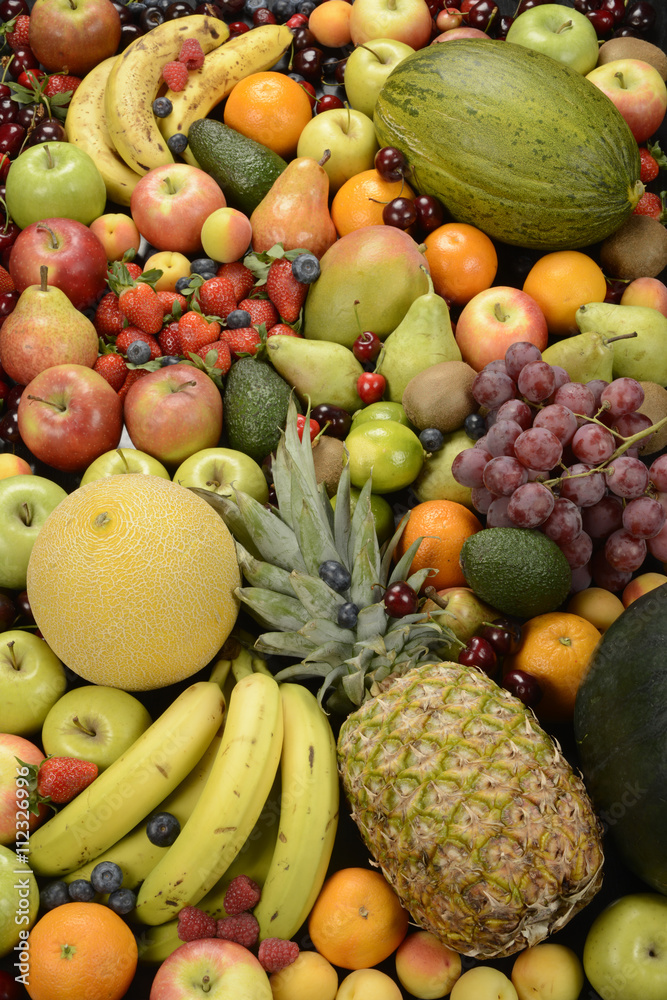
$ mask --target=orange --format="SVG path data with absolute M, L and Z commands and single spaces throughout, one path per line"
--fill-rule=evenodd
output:
M 410 569 L 411 574 L 428 566 L 438 571 L 425 582 L 439 590 L 446 588 L 467 585 L 459 563 L 460 552 L 465 540 L 471 535 L 482 529 L 482 524 L 471 510 L 457 502 L 443 499 L 426 501 L 417 505 L 406 515 L 407 523 L 396 549 L 396 558 L 399 559 L 420 536 L 424 536 L 415 554 Z
M 384 180 L 374 167 L 356 174 L 343 183 L 334 196 L 331 206 L 331 216 L 339 236 L 343 236 L 362 227 L 373 225 L 383 225 L 382 213 L 386 203 L 400 196 L 414 199 L 414 193 L 407 183 L 401 180 L 393 182 Z
M 238 132 L 266 146 L 285 159 L 290 159 L 295 156 L 299 137 L 304 127 L 312 118 L 312 110 L 308 94 L 301 85 L 284 74 L 273 70 L 252 74 L 238 82 L 229 93 L 224 109 L 224 123 Z
M 497 273 L 498 259 L 494 244 L 484 232 L 469 224 L 453 222 L 442 225 L 429 234 L 424 241 L 426 247 L 425 256 L 430 268 L 435 291 L 453 305 L 463 306 L 477 294 L 491 286 Z
M 117 1000 L 125 996 L 136 971 L 138 956 L 137 942 L 127 923 L 107 906 L 93 902 L 70 902 L 47 911 L 31 929 L 28 940 L 30 960 L 28 993 L 32 1000 Z
M 402 942 L 407 933 L 409 917 L 394 890 L 379 871 L 352 867 L 339 870 L 326 880 L 309 916 L 308 930 L 315 949 L 333 965 L 352 970 L 371 968 L 388 958 Z
M 350 22 L 352 11 L 352 4 L 346 0 L 325 0 L 310 13 L 308 19 L 308 29 L 312 32 L 319 43 L 327 47 L 338 48 L 349 44 L 351 40 L 350 27 Z
M 550 334 L 556 336 L 568 336 L 579 333 L 575 318 L 576 311 L 583 304 L 603 301 L 606 295 L 607 287 L 604 275 L 597 263 L 588 255 L 578 251 L 568 250 L 550 253 L 538 259 L 524 280 L 523 290 L 537 302 L 545 316 Z
M 568 612 L 552 612 L 531 618 L 521 628 L 521 640 L 517 652 L 504 658 L 503 673 L 517 669 L 522 670 L 536 679 L 542 690 L 542 696 L 535 709 L 536 713 L 541 720 L 552 722 L 567 722 L 572 721 L 576 695 L 594 650 L 602 635 L 591 622 L 576 614 Z

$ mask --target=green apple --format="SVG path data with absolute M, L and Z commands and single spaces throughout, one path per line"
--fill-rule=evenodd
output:
M 64 489 L 57 484 L 42 476 L 24 474 L 10 477 L 0 480 L 0 586 L 17 590 L 25 590 L 27 567 L 33 545 L 42 525 L 50 513 L 67 495 Z
M 597 64 L 599 49 L 596 31 L 591 22 L 585 15 L 563 4 L 542 4 L 525 11 L 515 18 L 511 25 L 507 35 L 506 41 L 543 53 L 584 75 L 588 74 Z
M 12 178 L 7 177 L 5 198 L 9 215 L 21 229 L 40 220 L 54 217 L 73 219 L 87 226 L 104 213 L 107 199 L 105 182 L 93 158 L 81 148 L 71 143 L 54 141 L 37 144 L 24 150 L 12 163 Z
M 106 452 L 93 461 L 85 471 L 80 482 L 81 486 L 93 481 L 120 474 L 143 474 L 157 476 L 166 479 L 172 478 L 162 463 L 150 455 L 134 448 L 118 448 Z
M 648 892 L 631 894 L 616 899 L 596 917 L 585 939 L 583 957 L 584 971 L 591 985 L 603 1000 L 664 1000 L 667 995 L 667 896 Z
M 372 119 L 378 95 L 386 79 L 395 66 L 415 51 L 410 45 L 392 38 L 377 38 L 356 47 L 350 54 L 345 65 L 344 80 L 346 95 L 351 107 L 362 112 Z
M 348 108 L 325 110 L 312 118 L 306 125 L 300 135 L 297 148 L 297 157 L 310 157 L 318 161 L 322 159 L 326 150 L 330 150 L 330 157 L 322 164 L 329 178 L 330 193 L 334 193 L 353 175 L 373 167 L 375 155 L 379 148 L 372 120 L 360 111 Z
M 67 685 L 65 670 L 61 662 L 43 639 L 25 630 L 17 629 L 4 632 L 0 637 L 0 695 L 4 732 L 22 736 L 28 736 L 40 730 L 49 711 L 64 693 Z
M 25 943 L 30 929 L 36 920 L 39 906 L 39 892 L 36 880 L 27 862 L 7 847 L 0 846 L 0 957 L 8 954 L 15 949 L 15 964 L 19 975 L 29 975 L 29 965 L 28 948 L 16 947 Z M 25 965 L 25 970 L 20 966 Z
M 268 485 L 262 469 L 256 461 L 242 451 L 221 447 L 201 449 L 183 461 L 174 474 L 173 481 L 185 487 L 198 487 L 225 496 L 233 498 L 233 489 L 242 490 L 264 505 L 268 499 Z
M 70 690 L 55 703 L 47 715 L 42 728 L 42 743 L 45 753 L 57 756 L 69 756 L 92 761 L 97 765 L 100 772 L 107 768 L 139 738 L 153 722 L 147 709 L 137 697 L 121 689 L 97 685 L 84 685 Z

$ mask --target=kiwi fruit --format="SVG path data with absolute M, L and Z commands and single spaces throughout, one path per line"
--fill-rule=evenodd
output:
M 646 40 L 628 36 L 609 39 L 601 45 L 598 55 L 598 66 L 620 59 L 636 59 L 650 64 L 655 67 L 665 81 L 667 78 L 667 54 L 661 48 Z
M 317 483 L 325 483 L 327 495 L 331 498 L 337 491 L 340 478 L 345 462 L 345 448 L 342 440 L 329 435 L 323 434 L 315 441 L 313 449 L 313 458 Z
M 471 390 L 473 381 L 477 373 L 473 368 L 463 361 L 451 360 L 433 365 L 420 372 L 409 381 L 403 393 L 402 404 L 408 418 L 417 429 L 436 428 L 445 434 L 459 429 L 468 415 L 478 409 Z
M 644 391 L 644 400 L 638 411 L 648 416 L 655 425 L 662 419 L 667 417 L 667 389 L 656 383 L 649 381 L 641 381 L 641 385 Z M 661 451 L 667 446 L 667 425 L 663 425 L 648 438 L 646 443 L 639 447 L 639 455 L 651 455 Z
M 600 244 L 600 264 L 605 274 L 615 279 L 632 280 L 641 277 L 657 277 L 667 265 L 667 228 L 655 218 L 633 214 L 613 233 Z

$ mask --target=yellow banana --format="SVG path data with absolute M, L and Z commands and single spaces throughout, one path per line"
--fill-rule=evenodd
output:
M 338 821 L 339 793 L 335 742 L 330 724 L 315 695 L 299 683 L 283 683 L 280 688 L 284 719 L 284 734 L 280 770 L 282 786 L 279 829 L 271 865 L 263 885 L 261 899 L 253 911 L 260 925 L 260 937 L 291 938 L 300 928 L 312 907 L 325 879 L 334 844 Z
M 283 734 L 283 719 L 279 686 L 272 677 L 259 673 L 251 673 L 239 679 L 232 690 L 222 744 L 205 788 L 189 819 L 163 859 L 155 866 L 140 888 L 134 916 L 141 922 L 153 925 L 167 922 L 185 905 L 196 905 L 227 870 L 243 846 L 256 823 L 271 789 L 279 764 Z
M 74 799 L 34 832 L 30 842 L 30 864 L 36 874 L 59 877 L 80 867 L 109 848 L 159 805 L 187 775 L 201 758 L 221 724 L 224 712 L 224 698 L 218 684 L 201 680 L 187 687 L 162 714 L 129 748 Z
M 206 117 L 213 108 L 229 94 L 235 84 L 251 74 L 267 70 L 276 64 L 289 48 L 293 40 L 292 32 L 287 25 L 262 25 L 233 38 L 222 46 L 207 54 L 202 69 L 190 72 L 188 82 L 184 90 L 179 92 L 167 91 L 165 96 L 173 103 L 172 113 L 158 121 L 158 127 L 165 140 L 178 133 L 182 133 L 187 137 L 189 128 L 193 121 Z M 198 166 L 197 161 L 187 146 L 181 155 L 190 165 Z
M 183 41 L 187 38 L 197 39 L 205 53 L 215 49 L 229 37 L 229 29 L 224 21 L 205 15 L 195 14 L 164 22 L 129 44 L 117 57 L 111 69 L 105 91 L 104 111 L 111 140 L 122 159 L 135 171 L 142 175 L 152 168 L 175 162 L 157 125 L 152 106 L 160 88 L 162 69 L 166 63 L 177 59 Z
M 141 175 L 135 172 L 119 155 L 111 139 L 106 123 L 104 108 L 106 84 L 112 67 L 118 57 L 112 56 L 101 62 L 86 74 L 73 95 L 67 111 L 65 126 L 67 140 L 81 148 L 93 158 L 104 180 L 108 198 L 118 206 L 129 206 L 132 192 Z

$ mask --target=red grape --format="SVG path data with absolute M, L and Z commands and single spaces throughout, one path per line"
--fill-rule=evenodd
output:
M 472 447 L 474 448 L 466 448 L 457 454 L 452 462 L 451 469 L 453 478 L 461 485 L 472 488 L 478 488 L 483 486 L 483 472 L 487 463 L 492 457 L 491 452 Z
M 529 405 L 524 401 L 519 399 L 511 399 L 504 402 L 495 412 L 495 420 L 512 420 L 519 424 L 523 430 L 527 430 L 533 423 L 533 412 Z
M 584 384 L 577 382 L 568 382 L 558 388 L 555 393 L 552 402 L 566 406 L 576 414 L 581 414 L 589 417 L 593 416 L 596 411 L 595 397 L 593 391 Z
M 514 452 L 519 461 L 531 469 L 548 471 L 556 466 L 562 457 L 562 445 L 557 436 L 544 427 L 534 426 L 528 430 L 521 433 L 514 442 Z
M 667 492 L 667 454 L 662 454 L 653 460 L 648 470 L 650 480 L 659 492 Z
M 577 429 L 577 420 L 572 411 L 563 405 L 554 403 L 546 406 L 535 415 L 533 426 L 538 427 L 544 427 L 553 433 L 561 442 L 563 446 L 570 443 Z
M 509 345 L 505 352 L 504 359 L 507 372 L 512 379 L 516 381 L 520 372 L 524 366 L 532 362 L 541 361 L 542 355 L 538 347 L 530 341 L 518 341 Z
M 520 425 L 516 421 L 510 420 L 497 420 L 488 430 L 486 436 L 486 450 L 490 452 L 493 457 L 502 455 L 515 457 L 514 445 L 517 439 L 523 432 Z
M 578 460 L 587 464 L 596 466 L 608 460 L 614 452 L 616 447 L 616 442 L 611 432 L 603 427 L 595 423 L 587 423 L 579 427 L 574 434 L 571 445 L 573 453 Z
M 531 402 L 536 403 L 544 401 L 555 392 L 555 378 L 552 367 L 544 361 L 535 361 L 523 366 L 517 378 L 517 388 L 520 394 Z
M 549 537 L 558 544 L 568 542 L 581 532 L 583 526 L 582 513 L 577 505 L 567 498 L 561 497 L 556 499 L 551 513 L 542 525 L 542 531 Z
M 553 510 L 555 499 L 553 494 L 549 488 L 537 482 L 527 482 L 516 489 L 511 495 L 507 510 L 507 514 L 516 526 L 524 528 L 535 528 L 544 523 Z
M 615 495 L 630 499 L 642 495 L 648 487 L 649 479 L 649 473 L 647 467 L 637 458 L 623 455 L 614 460 L 613 464 L 605 470 L 604 475 L 607 486 Z
M 630 500 L 623 509 L 622 520 L 623 528 L 636 537 L 647 539 L 656 536 L 666 522 L 667 514 L 660 502 L 648 496 L 642 496 Z
M 585 508 L 581 511 L 583 529 L 595 539 L 607 538 L 611 533 L 622 526 L 622 515 L 623 509 L 622 502 L 617 498 L 611 495 L 604 495 L 598 502 Z
M 586 507 L 591 506 L 601 500 L 605 493 L 606 485 L 604 473 L 591 471 L 591 467 L 583 463 L 577 463 L 568 467 L 562 477 L 560 487 L 560 496 L 572 500 L 578 507 Z
M 511 496 L 514 491 L 527 482 L 527 473 L 525 467 L 515 458 L 508 456 L 502 455 L 497 457 L 493 457 L 486 465 L 483 472 L 483 485 L 495 496 Z
M 601 404 L 605 406 L 609 414 L 613 417 L 617 417 L 623 414 L 638 410 L 644 400 L 644 391 L 640 383 L 635 379 L 624 377 L 613 380 L 601 393 Z
M 498 407 L 504 402 L 516 396 L 516 385 L 508 375 L 500 371 L 490 370 L 486 367 L 476 375 L 473 381 L 471 391 L 474 399 L 481 406 L 492 408 Z
M 606 539 L 604 549 L 605 558 L 614 569 L 622 571 L 633 572 L 639 569 L 646 557 L 647 545 L 644 539 L 636 538 L 623 528 L 614 532 Z
M 500 497 L 494 497 L 486 513 L 486 521 L 487 527 L 515 527 L 507 512 L 510 497 L 504 496 Z
M 558 543 L 559 547 L 565 556 L 572 570 L 579 569 L 588 564 L 593 551 L 593 543 L 591 537 L 583 531 L 582 531 L 572 539 L 567 541 L 562 541 Z

